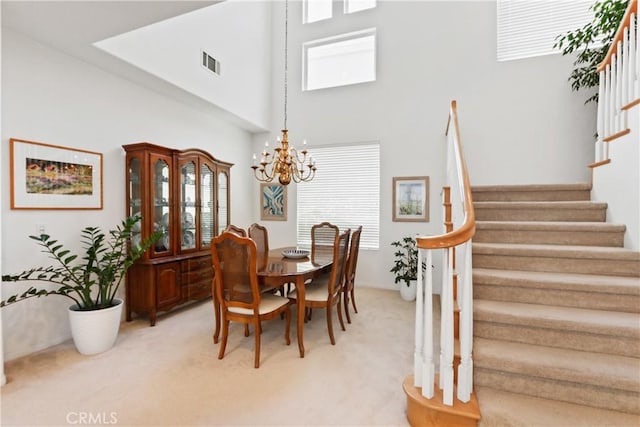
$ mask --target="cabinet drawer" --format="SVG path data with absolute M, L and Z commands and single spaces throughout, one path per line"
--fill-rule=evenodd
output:
M 195 271 L 183 272 L 182 275 L 182 283 L 185 285 L 189 285 L 193 283 L 204 281 L 208 281 L 210 282 L 213 277 L 213 269 L 209 268 L 207 269 L 203 269 Z
M 184 260 L 182 265 L 183 271 L 188 272 L 196 270 L 209 269 L 213 269 L 212 261 L 210 256 L 205 256 L 201 257 L 191 259 Z
M 204 280 L 199 282 L 191 283 L 186 287 L 187 295 L 188 299 L 203 299 L 211 296 L 212 292 L 212 287 L 211 280 Z

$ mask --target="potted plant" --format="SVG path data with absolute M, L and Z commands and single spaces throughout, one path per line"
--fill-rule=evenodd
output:
M 141 220 L 141 216 L 137 215 L 127 218 L 106 234 L 98 227 L 87 227 L 81 230 L 81 240 L 84 254 L 81 258 L 65 248 L 64 244 L 46 234 L 38 236 L 29 236 L 55 261 L 55 265 L 43 267 L 35 267 L 17 274 L 2 275 L 2 282 L 34 281 L 49 282 L 60 286 L 52 290 L 32 286 L 22 293 L 14 295 L 0 302 L 0 308 L 30 298 L 51 295 L 59 295 L 69 298 L 74 303 L 69 309 L 72 336 L 77 349 L 81 354 L 93 354 L 105 351 L 112 347 L 117 337 L 122 311 L 122 300 L 115 297 L 128 269 L 163 234 L 157 232 L 136 244 L 129 244 L 134 226 Z
M 400 286 L 400 290 L 402 298 L 408 301 L 413 301 L 416 297 L 417 271 L 418 261 L 418 250 L 416 246 L 416 240 L 412 237 L 405 237 L 401 240 L 392 242 L 391 245 L 396 248 L 394 264 L 390 271 L 395 274 L 395 283 L 403 282 L 405 284 Z

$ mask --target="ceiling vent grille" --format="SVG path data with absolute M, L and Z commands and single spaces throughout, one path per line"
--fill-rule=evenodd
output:
M 204 51 L 202 51 L 202 66 L 206 68 L 212 72 L 218 75 L 220 75 L 220 61 L 217 60 Z

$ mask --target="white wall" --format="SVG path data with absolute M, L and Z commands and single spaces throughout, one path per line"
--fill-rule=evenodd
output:
M 340 2 L 334 3 L 334 19 L 301 25 L 301 2 L 289 2 L 289 64 L 288 123 L 290 138 L 293 142 L 306 138 L 310 146 L 376 140 L 381 142 L 381 230 L 380 251 L 364 251 L 359 258 L 358 285 L 397 289 L 390 272 L 393 254 L 389 243 L 406 235 L 440 233 L 442 229 L 440 192 L 443 182 L 444 133 L 450 100 L 458 99 L 462 139 L 473 185 L 588 182 L 587 164 L 591 161 L 593 136 L 595 132 L 595 108 L 583 106 L 585 96 L 572 92 L 567 79 L 572 67 L 570 59 L 556 55 L 502 63 L 496 62 L 496 11 L 494 1 L 379 1 L 377 8 L 346 16 L 341 13 Z M 373 27 L 377 28 L 377 82 L 305 92 L 301 91 L 301 44 L 307 41 Z M 397 223 L 391 221 L 392 176 L 430 175 L 431 179 L 431 221 L 427 223 Z M 273 114 L 272 133 L 254 136 L 254 150 L 259 153 L 267 137 L 274 141 L 282 124 L 283 82 L 283 40 L 284 6 L 279 1 L 274 8 L 273 23 Z M 296 185 L 290 185 L 288 223 L 269 223 L 269 227 L 279 231 L 282 242 L 294 242 L 296 230 Z M 324 173 L 319 163 L 317 174 Z
M 593 169 L 593 175 L 592 200 L 607 203 L 607 222 L 627 225 L 624 242 L 624 247 L 636 251 L 640 251 L 640 171 L 638 167 L 640 160 L 640 147 L 638 143 L 640 139 L 640 106 L 636 105 L 627 111 L 628 125 L 631 132 L 608 143 L 610 163 Z
M 49 265 L 49 260 L 27 236 L 36 232 L 36 224 L 44 224 L 48 233 L 74 247 L 81 228 L 88 225 L 97 225 L 109 230 L 125 216 L 124 154 L 121 145 L 144 140 L 177 148 L 197 147 L 207 150 L 217 158 L 237 164 L 231 170 L 231 212 L 234 222 L 249 225 L 253 220 L 251 207 L 254 201 L 247 189 L 251 188 L 250 175 L 242 166 L 250 156 L 251 137 L 249 133 L 222 121 L 207 111 L 200 111 L 157 94 L 62 53 L 48 48 L 7 29 L 2 30 L 2 178 L 9 176 L 9 138 L 13 137 L 104 153 L 103 163 L 104 209 L 94 211 L 30 211 L 10 209 L 9 180 L 2 179 L 2 197 L 1 262 L 3 273 L 18 272 L 35 265 Z M 9 360 L 53 345 L 70 338 L 66 309 L 70 303 L 65 298 L 55 296 L 42 299 L 25 301 L 2 309 L 5 359 Z M 27 284 L 3 284 L 4 297 L 25 288 Z
M 270 58 L 271 53 L 270 32 L 270 6 L 268 2 L 229 0 L 98 42 L 97 46 L 136 66 L 220 107 L 225 109 L 252 124 L 255 130 L 265 130 L 270 118 L 269 100 Z M 201 66 L 201 49 L 221 62 L 221 75 L 216 75 Z

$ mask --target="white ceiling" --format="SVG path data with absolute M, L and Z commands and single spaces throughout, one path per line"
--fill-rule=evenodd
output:
M 43 44 L 61 51 L 139 84 L 200 108 L 210 108 L 225 115 L 237 124 L 249 130 L 256 130 L 254 125 L 227 113 L 209 102 L 170 83 L 154 76 L 94 46 L 96 42 L 215 4 L 222 1 L 158 1 L 152 0 L 132 1 L 15 1 L 2 0 L 0 4 L 2 8 L 2 26 L 23 34 Z

